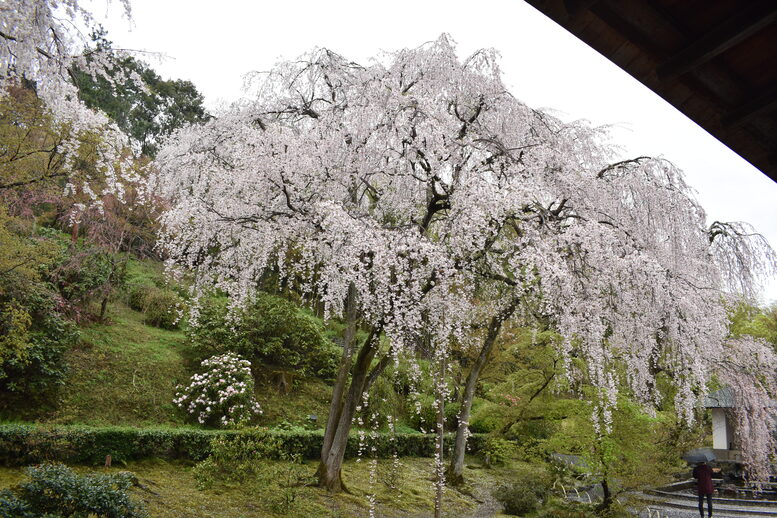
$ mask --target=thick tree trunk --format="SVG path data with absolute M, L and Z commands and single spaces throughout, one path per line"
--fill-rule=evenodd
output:
M 109 296 L 105 295 L 102 300 L 100 309 L 99 320 L 101 322 L 105 322 L 105 318 Z
M 601 462 L 603 467 L 601 484 L 603 493 L 603 499 L 600 505 L 598 506 L 600 510 L 608 510 L 611 506 L 613 502 L 613 496 L 608 482 L 609 476 L 609 472 L 607 463 L 605 457 L 603 445 L 603 437 L 599 436 L 597 439 L 597 445 L 600 462 Z
M 501 312 L 492 318 L 485 338 L 479 354 L 472 366 L 466 381 L 465 389 L 462 394 L 458 428 L 456 432 L 454 448 L 447 476 L 448 483 L 454 486 L 464 483 L 463 472 L 469 421 L 471 414 L 471 409 L 477 383 L 482 369 L 487 362 L 500 331 L 503 322 L 513 314 L 519 301 L 515 299 Z
M 384 358 L 370 372 L 370 367 L 379 347 L 379 337 L 381 326 L 375 326 L 365 340 L 360 349 L 355 362 L 351 370 L 351 383 L 346 392 L 345 387 L 347 380 L 347 368 L 341 380 L 343 363 L 333 393 L 332 402 L 327 424 L 318 472 L 319 486 L 324 487 L 333 492 L 348 491 L 342 480 L 341 471 L 353 418 L 357 406 L 364 392 L 368 390 L 377 377 L 389 362 Z M 347 364 L 351 363 L 352 351 L 347 359 Z M 345 352 L 342 360 L 346 361 L 346 356 Z
M 321 453 L 320 464 L 318 470 L 319 486 L 338 492 L 344 489 L 340 472 L 340 466 L 327 466 L 327 461 L 336 433 L 343 406 L 343 396 L 347 385 L 350 368 L 355 346 L 355 337 L 358 311 L 355 286 L 351 283 L 349 287 L 346 302 L 346 327 L 343 346 L 343 351 L 337 377 L 334 385 Z
M 602 511 L 610 508 L 612 504 L 613 500 L 612 494 L 608 482 L 607 473 L 605 472 L 601 483 L 603 491 L 603 500 L 599 507 Z
M 326 426 L 321 458 L 322 462 L 327 458 L 334 436 L 334 432 L 341 413 L 343 396 L 348 379 L 348 375 L 354 350 L 354 343 L 357 324 L 357 296 L 355 286 L 351 283 L 349 287 L 346 302 L 346 327 L 342 355 L 337 377 L 333 389 L 329 413 Z

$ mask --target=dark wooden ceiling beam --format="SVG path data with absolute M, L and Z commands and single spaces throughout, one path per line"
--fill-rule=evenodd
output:
M 777 85 L 771 89 L 747 103 L 733 110 L 723 117 L 721 121 L 722 125 L 727 129 L 738 126 L 747 122 L 754 117 L 770 111 L 777 110 Z
M 681 75 L 712 59 L 777 20 L 777 2 L 770 2 L 764 6 L 760 6 L 749 9 L 716 27 L 677 53 L 656 69 L 657 76 L 662 80 L 670 79 Z
M 600 2 L 591 8 L 591 13 L 615 31 L 624 39 L 636 45 L 653 59 L 660 60 L 666 55 L 659 45 L 659 41 L 654 34 L 659 31 L 663 34 L 671 33 L 675 30 L 651 10 L 649 5 L 639 2 L 627 3 L 629 9 L 624 9 L 622 4 L 606 2 Z

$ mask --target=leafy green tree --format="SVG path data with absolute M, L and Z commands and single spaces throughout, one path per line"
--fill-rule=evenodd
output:
M 582 458 L 581 468 L 590 479 L 601 484 L 605 494 L 604 508 L 610 506 L 618 493 L 657 484 L 673 469 L 683 447 L 687 447 L 687 428 L 677 421 L 672 407 L 651 416 L 628 396 L 628 390 L 623 389 L 612 411 L 610 431 L 595 425 L 592 415 L 595 400 L 602 395 L 589 384 L 570 386 L 553 343 L 561 338 L 551 330 L 535 330 L 507 325 L 503 336 L 496 345 L 493 358 L 481 378 L 481 400 L 477 402 L 470 427 L 475 431 L 492 433 L 492 437 L 502 437 L 517 444 L 517 453 L 526 461 L 541 462 L 554 453 L 577 455 Z M 661 384 L 659 388 L 666 400 L 671 401 L 672 384 Z M 573 357 L 571 368 L 585 372 L 585 365 Z
M 730 329 L 731 334 L 735 337 L 740 337 L 743 335 L 747 335 L 763 339 L 770 343 L 777 350 L 777 303 L 763 308 L 747 303 L 743 301 L 728 309 L 731 322 Z
M 98 211 L 105 207 L 105 199 L 116 197 L 110 185 L 115 179 L 109 179 L 108 167 L 101 156 L 100 148 L 105 145 L 104 134 L 98 129 L 76 131 L 70 122 L 57 122 L 46 104 L 32 90 L 19 87 L 9 87 L 0 98 L 0 200 L 14 216 L 37 217 L 47 214 L 46 219 L 58 219 L 67 227 L 71 228 L 73 242 L 79 234 L 80 218 L 88 207 Z M 124 159 L 123 166 L 129 168 L 132 162 Z M 131 190 L 130 182 L 126 182 L 122 189 Z
M 561 338 L 551 330 L 538 330 L 508 325 L 495 347 L 492 358 L 481 376 L 479 391 L 482 396 L 473 415 L 471 426 L 476 432 L 495 432 L 528 444 L 535 435 L 542 436 L 547 434 L 541 430 L 553 428 L 556 421 L 567 415 L 566 400 L 558 398 L 554 392 L 562 378 L 562 364 L 554 344 Z M 468 358 L 461 365 L 467 365 Z
M 95 168 L 86 166 L 94 162 L 95 150 L 99 137 L 96 133 L 88 131 L 75 132 L 69 124 L 56 122 L 44 103 L 32 90 L 19 87 L 10 87 L 5 95 L 0 95 L 0 181 L 0 195 L 7 195 L 12 191 L 35 189 L 47 193 L 55 192 L 61 195 L 66 184 L 93 184 L 102 177 Z M 75 141 L 76 147 L 65 146 L 66 142 L 71 144 Z
M 9 217 L 4 208 L 0 206 L 0 407 L 18 408 L 19 403 L 44 395 L 62 381 L 65 371 L 63 356 L 66 348 L 72 344 L 77 336 L 75 327 L 64 318 L 62 311 L 64 300 L 48 280 L 49 271 L 55 266 L 58 256 L 56 243 L 39 232 L 34 232 L 19 219 Z
M 662 431 L 668 424 L 666 415 L 660 414 L 654 417 L 646 414 L 641 407 L 622 394 L 612 412 L 612 425 L 609 432 L 595 426 L 591 418 L 591 404 L 581 399 L 571 408 L 575 411 L 563 422 L 562 429 L 547 440 L 545 447 L 550 451 L 578 455 L 585 461 L 580 467 L 592 480 L 600 483 L 604 493 L 601 508 L 610 508 L 618 494 L 655 485 L 663 481 L 675 466 L 659 461 L 666 458 L 662 450 L 665 446 Z
M 210 118 L 203 105 L 203 96 L 189 80 L 164 80 L 146 63 L 131 56 L 112 57 L 112 69 L 108 72 L 114 84 L 102 76 L 95 77 L 79 68 L 72 71 L 81 100 L 90 108 L 102 110 L 133 140 L 142 154 L 153 157 L 156 153 L 161 139 L 186 124 L 206 121 Z M 112 43 L 107 39 L 105 31 L 101 29 L 91 35 L 97 50 L 104 51 L 111 49 Z
M 63 308 L 73 320 L 80 321 L 92 315 L 90 306 L 93 301 L 100 301 L 99 319 L 104 320 L 107 300 L 113 292 L 124 284 L 126 256 L 111 253 L 100 247 L 87 243 L 80 242 L 66 247 L 62 246 L 58 260 L 47 276 L 52 285 L 58 290 L 63 302 Z
M 33 321 L 32 316 L 23 302 L 22 293 L 15 293 L 14 287 L 27 285 L 40 279 L 40 272 L 36 267 L 50 259 L 50 251 L 23 236 L 14 228 L 19 222 L 13 218 L 9 217 L 4 207 L 0 206 L 0 279 L 0 379 L 4 378 L 4 368 L 11 362 L 26 362 L 29 356 L 30 342 L 30 333 Z

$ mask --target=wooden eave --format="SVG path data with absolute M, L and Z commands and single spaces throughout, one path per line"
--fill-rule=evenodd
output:
M 525 0 L 531 5 L 549 17 L 633 76 L 772 179 L 777 182 L 777 0 Z

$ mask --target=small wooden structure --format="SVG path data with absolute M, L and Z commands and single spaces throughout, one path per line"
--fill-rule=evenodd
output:
M 712 411 L 713 452 L 718 461 L 741 462 L 741 451 L 735 449 L 736 439 L 736 428 L 727 415 L 727 409 L 735 408 L 735 399 L 733 391 L 730 387 L 725 387 L 711 393 L 705 397 L 704 406 Z

